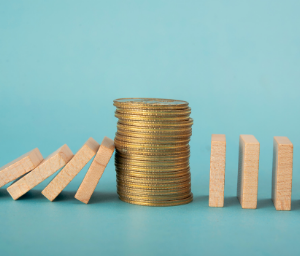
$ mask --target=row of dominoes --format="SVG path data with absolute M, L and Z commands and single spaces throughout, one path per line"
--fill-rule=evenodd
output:
M 49 177 L 61 168 L 65 166 L 46 187 L 41 193 L 52 202 L 90 160 L 94 155 L 95 157 L 74 197 L 85 203 L 89 201 L 91 196 L 95 189 L 114 151 L 114 144 L 112 140 L 105 137 L 100 145 L 92 138 L 86 141 L 79 151 L 74 155 L 67 145 L 63 146 L 44 159 L 40 152 L 37 148 L 20 157 L 12 162 L 4 166 L 0 170 L 0 187 L 1 187 L 12 181 L 17 180 L 7 188 L 14 201 Z M 257 197 L 260 144 L 253 135 L 240 135 L 237 195 L 241 204 L 242 208 L 256 209 L 257 205 Z M 291 205 L 292 173 L 293 167 L 293 145 L 287 137 L 274 137 L 273 173 L 272 174 L 272 197 L 276 210 L 291 210 Z M 226 158 L 226 140 L 225 135 L 221 135 L 213 134 L 211 142 L 210 177 L 209 196 L 209 206 L 214 207 L 224 207 L 224 201 L 225 168 Z
M 0 187 L 1 187 L 10 182 L 16 180 L 13 184 L 6 189 L 15 201 L 17 199 L 49 177 L 63 167 L 64 167 L 45 188 L 41 193 L 52 202 L 75 177 L 91 159 L 95 156 L 80 186 L 76 193 L 75 198 L 84 203 L 88 203 L 113 153 L 115 148 L 113 140 L 106 137 L 105 136 L 100 146 L 93 138 L 89 138 L 76 154 L 74 155 L 68 146 L 64 145 L 44 159 L 38 148 L 33 150 L 4 166 L 0 170 Z
M 240 135 L 239 148 L 238 180 L 237 189 L 237 196 L 241 204 L 242 208 L 255 209 L 257 208 L 258 174 L 259 168 L 259 161 L 260 145 L 256 138 L 252 135 Z M 272 198 L 276 210 L 291 210 L 292 179 L 293 165 L 293 145 L 287 137 L 274 137 L 272 181 Z M 209 198 L 209 207 L 223 207 L 224 203 L 225 164 L 226 160 L 226 140 L 225 135 L 217 134 L 213 134 L 211 141 L 210 177 Z

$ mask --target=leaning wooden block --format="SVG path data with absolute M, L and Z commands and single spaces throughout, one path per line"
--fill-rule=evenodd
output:
M 211 140 L 211 146 L 210 169 L 210 174 L 209 197 L 209 207 L 224 207 L 224 195 L 225 173 L 226 151 L 226 139 L 225 135 L 219 134 L 213 134 Z
M 240 135 L 239 150 L 239 161 L 237 193 L 238 198 L 242 207 L 242 208 L 253 209 L 257 208 L 257 199 L 258 181 L 259 161 L 260 145 L 256 138 L 252 135 Z
M 18 199 L 20 197 L 36 186 L 49 177 L 66 164 L 73 156 L 72 152 L 67 145 L 64 145 L 56 151 L 50 155 L 37 167 L 32 171 L 18 180 L 6 189 L 10 194 L 14 200 Z
M 113 153 L 115 148 L 114 143 L 115 142 L 107 137 L 104 137 L 104 138 L 96 155 L 83 180 L 75 196 L 75 198 L 82 202 L 87 204 L 89 201 L 102 175 Z
M 53 201 L 61 192 L 74 178 L 91 159 L 96 153 L 100 145 L 91 137 L 74 156 L 70 162 L 59 172 L 56 176 L 46 187 L 42 192 L 45 197 L 51 201 Z
M 11 162 L 1 168 L 0 169 L 0 187 L 1 187 L 14 180 L 29 172 L 39 165 L 43 159 L 43 157 L 40 152 L 38 148 L 36 148 L 31 151 L 25 154 Z
M 272 183 L 272 199 L 274 203 L 276 210 L 291 210 L 292 181 L 293 163 L 293 145 L 290 140 L 286 137 L 281 137 L 277 136 L 274 137 L 273 158 Z

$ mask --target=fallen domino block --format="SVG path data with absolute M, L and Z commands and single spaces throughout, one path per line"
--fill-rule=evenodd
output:
M 75 198 L 82 202 L 87 204 L 89 201 L 107 165 L 113 153 L 115 148 L 114 143 L 115 142 L 107 137 L 104 137 L 104 138 L 96 155 L 83 180 L 80 186 L 75 195 Z
M 292 181 L 293 163 L 293 145 L 287 137 L 282 137 L 276 136 L 274 137 L 273 158 L 272 183 L 272 199 L 276 210 L 291 210 Z
M 93 138 L 89 138 L 85 144 L 81 148 L 74 156 L 70 162 L 62 169 L 46 187 L 42 192 L 45 197 L 51 201 L 53 201 L 61 192 L 74 178 L 91 159 L 96 153 L 100 146 Z
M 36 148 L 31 151 L 25 154 L 11 162 L 1 168 L 0 169 L 0 187 L 1 187 L 12 181 L 13 181 L 34 169 L 36 167 L 42 162 L 43 158 L 38 148 Z
M 209 207 L 224 207 L 224 195 L 225 173 L 226 151 L 226 139 L 225 135 L 221 134 L 213 134 L 211 140 L 211 146 L 210 169 L 210 174 L 209 197 Z
M 20 197 L 36 186 L 49 177 L 66 164 L 73 156 L 72 152 L 67 145 L 64 145 L 60 148 L 54 152 L 50 155 L 37 167 L 29 173 L 24 176 L 7 188 L 7 190 L 14 200 L 18 199 Z
M 257 199 L 258 181 L 259 161 L 260 145 L 256 138 L 252 135 L 240 135 L 239 150 L 239 163 L 238 176 L 237 195 L 240 202 L 242 208 L 253 209 L 257 209 Z

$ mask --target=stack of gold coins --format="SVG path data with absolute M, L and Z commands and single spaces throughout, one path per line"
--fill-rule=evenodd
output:
M 117 191 L 120 199 L 126 202 L 134 204 L 153 206 L 167 206 L 185 204 L 191 202 L 193 198 L 191 191 L 191 179 L 189 163 L 190 150 L 189 143 L 192 132 L 191 126 L 193 122 L 190 116 L 191 110 L 187 102 L 178 100 L 143 98 L 124 98 L 113 101 L 116 108 L 115 116 L 118 118 L 117 131 L 115 139 L 116 152 L 115 157 L 115 162 L 117 177 Z

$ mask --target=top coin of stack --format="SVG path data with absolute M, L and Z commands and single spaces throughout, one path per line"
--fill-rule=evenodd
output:
M 159 206 L 168 206 L 188 203 L 192 201 L 190 168 L 189 167 L 189 159 L 190 153 L 189 142 L 192 131 L 191 127 L 193 122 L 190 116 L 191 110 L 187 102 L 178 100 L 143 98 L 114 99 L 114 104 L 117 108 L 115 114 L 118 119 L 117 130 L 115 141 L 116 150 L 115 159 L 115 163 L 117 175 L 117 189 L 120 199 L 126 202 L 140 205 Z

